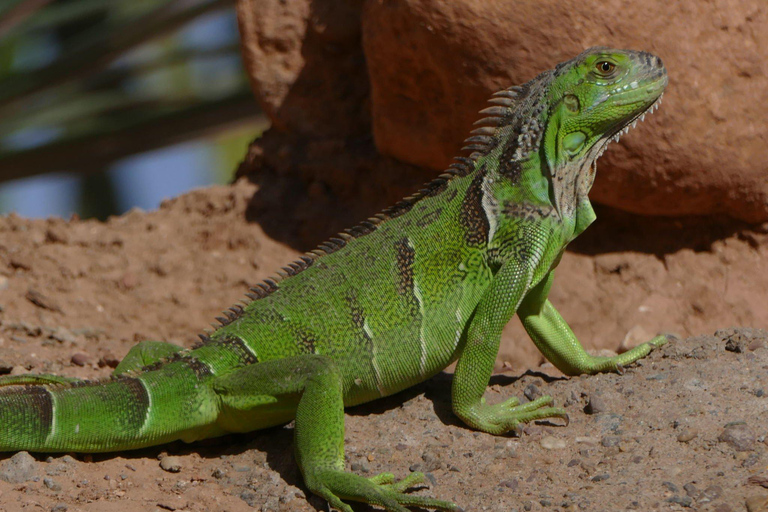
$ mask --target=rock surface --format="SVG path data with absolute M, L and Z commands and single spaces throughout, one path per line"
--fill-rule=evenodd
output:
M 663 57 L 671 80 L 660 114 L 651 117 L 643 127 L 605 155 L 592 196 L 597 201 L 634 212 L 666 215 L 724 213 L 750 222 L 768 220 L 768 132 L 764 121 L 768 116 L 768 11 L 761 0 L 718 0 L 714 2 L 667 2 L 660 0 L 638 3 L 615 0 L 595 2 L 572 2 L 529 0 L 511 2 L 411 0 L 369 0 L 363 16 L 364 46 L 371 81 L 374 136 L 379 151 L 407 162 L 440 170 L 449 164 L 491 92 L 525 80 L 592 45 L 646 49 Z
M 360 133 L 369 122 L 368 110 L 361 107 L 368 97 L 368 84 L 364 77 L 365 62 L 360 43 L 360 8 L 357 2 L 337 2 L 330 0 L 240 0 L 237 4 L 242 50 L 245 64 L 262 107 L 279 130 L 314 136 L 326 137 Z
M 369 216 L 402 198 L 430 178 L 433 172 L 380 155 L 374 146 L 371 131 L 368 81 L 361 40 L 361 3 L 330 0 L 240 0 L 237 5 L 244 61 L 260 104 L 272 120 L 273 127 L 252 144 L 238 174 L 260 184 L 258 199 L 251 214 L 272 237 L 308 251 L 328 236 Z
M 33 479 L 37 474 L 38 469 L 36 460 L 27 452 L 23 451 L 14 455 L 0 464 L 0 480 L 12 484 L 20 484 Z

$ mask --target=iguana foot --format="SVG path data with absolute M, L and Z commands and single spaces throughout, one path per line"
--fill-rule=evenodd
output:
M 655 349 L 664 345 L 677 338 L 669 334 L 662 334 L 655 337 L 649 341 L 641 344 L 619 355 L 610 357 L 590 356 L 583 361 L 580 373 L 594 374 L 609 371 L 617 371 L 623 374 L 624 367 L 645 357 Z
M 549 396 L 542 396 L 536 400 L 520 405 L 518 399 L 514 397 L 495 405 L 487 405 L 484 399 L 478 404 L 466 412 L 456 411 L 459 416 L 469 425 L 481 431 L 497 435 L 503 434 L 513 430 L 519 432 L 523 424 L 533 421 L 549 418 L 561 418 L 568 421 L 568 415 L 564 409 L 555 407 L 548 407 L 554 400 Z
M 359 501 L 384 508 L 387 512 L 408 512 L 408 507 L 417 507 L 425 509 L 453 512 L 462 512 L 461 508 L 454 503 L 427 497 L 408 494 L 404 492 L 426 480 L 424 473 L 415 472 L 397 482 L 392 473 L 383 473 L 373 477 L 367 478 L 351 473 L 334 470 L 321 470 L 305 475 L 305 481 L 312 492 L 326 499 L 331 506 L 343 512 L 353 512 L 352 508 L 341 500 Z

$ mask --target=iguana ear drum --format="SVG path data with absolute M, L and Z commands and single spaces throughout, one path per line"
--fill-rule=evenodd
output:
M 568 94 L 563 97 L 563 102 L 568 111 L 574 113 L 579 111 L 580 107 L 580 103 L 578 97 L 572 94 Z

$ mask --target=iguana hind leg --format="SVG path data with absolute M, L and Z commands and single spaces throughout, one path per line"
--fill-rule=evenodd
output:
M 114 370 L 112 374 L 116 376 L 130 371 L 139 370 L 145 367 L 168 357 L 185 349 L 181 346 L 166 342 L 146 340 L 139 343 L 131 348 L 123 359 Z
M 634 362 L 646 356 L 654 349 L 668 343 L 667 335 L 660 335 L 619 355 L 611 357 L 592 356 L 586 352 L 567 324 L 547 298 L 553 277 L 553 271 L 526 295 L 518 310 L 518 314 L 527 332 L 544 356 L 566 375 L 593 374 L 603 372 L 620 370 L 623 366 Z
M 406 512 L 410 506 L 449 511 L 460 511 L 458 507 L 450 502 L 403 493 L 406 489 L 422 481 L 425 476 L 416 472 L 396 483 L 392 474 L 386 473 L 369 479 L 344 471 L 344 420 L 342 379 L 334 362 L 328 357 L 317 355 L 305 355 L 263 362 L 247 366 L 216 379 L 212 387 L 221 398 L 224 414 L 236 417 L 251 410 L 259 416 L 276 409 L 278 413 L 295 412 L 295 441 L 296 458 L 307 486 L 311 491 L 327 500 L 331 506 L 344 512 L 353 512 L 342 500 L 352 500 L 380 506 L 390 512 Z
M 116 376 L 134 370 L 139 370 L 148 365 L 166 358 L 175 353 L 185 349 L 180 346 L 166 342 L 150 341 L 143 341 L 131 348 L 126 356 L 118 365 L 112 373 Z M 0 386 L 27 385 L 49 385 L 72 384 L 83 381 L 82 379 L 65 377 L 49 374 L 23 374 L 15 375 L 0 376 Z

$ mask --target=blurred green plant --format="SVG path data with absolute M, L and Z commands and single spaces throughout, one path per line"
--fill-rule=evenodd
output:
M 241 64 L 236 30 L 207 33 L 199 28 L 200 20 L 231 11 L 235 0 L 6 0 L 0 3 L 0 182 L 55 171 L 86 172 L 105 171 L 116 159 L 196 138 L 218 136 L 225 130 L 247 126 L 252 136 L 267 125 L 253 97 Z M 243 137 L 241 128 L 237 133 L 238 140 Z

